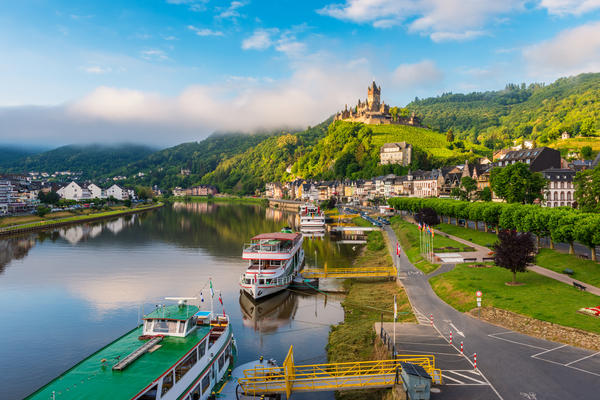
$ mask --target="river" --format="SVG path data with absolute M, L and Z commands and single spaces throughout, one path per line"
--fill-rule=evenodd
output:
M 22 398 L 93 352 L 136 326 L 141 314 L 149 312 L 167 296 L 195 296 L 211 277 L 216 291 L 214 306 L 217 311 L 222 311 L 216 297 L 221 292 L 225 310 L 230 316 L 239 351 L 239 363 L 247 362 L 261 355 L 281 362 L 292 344 L 297 364 L 326 362 L 325 348 L 330 325 L 344 320 L 339 296 L 286 291 L 255 306 L 239 293 L 238 280 L 246 265 L 241 258 L 242 246 L 255 234 L 279 230 L 285 225 L 296 226 L 296 215 L 255 205 L 215 203 L 174 203 L 155 211 L 0 240 L 0 302 L 2 309 L 0 328 L 0 387 L 2 400 Z M 304 248 L 308 264 L 328 265 L 348 265 L 359 249 L 355 246 L 337 244 L 326 237 L 322 239 L 305 239 Z M 210 309 L 210 294 L 205 287 L 203 308 Z M 300 398 L 333 398 L 333 394 L 294 396 Z

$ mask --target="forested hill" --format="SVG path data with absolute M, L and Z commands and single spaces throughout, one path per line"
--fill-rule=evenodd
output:
M 18 173 L 35 171 L 52 173 L 58 171 L 82 172 L 81 178 L 93 178 L 110 172 L 117 168 L 121 167 L 152 153 L 156 150 L 147 146 L 131 144 L 107 145 L 93 144 L 91 145 L 67 145 L 48 151 L 23 157 L 13 161 L 7 166 L 0 168 L 3 172 L 11 172 Z
M 14 147 L 12 146 L 0 145 L 0 169 L 6 168 L 10 168 L 15 162 L 28 156 L 41 152 L 43 150 L 38 150 L 30 148 Z
M 464 94 L 447 93 L 438 97 L 416 100 L 407 105 L 408 109 L 417 113 L 422 119 L 423 124 L 441 132 L 451 130 L 461 138 L 468 138 L 471 142 L 484 144 L 492 148 L 495 140 L 498 146 L 519 138 L 533 138 L 542 145 L 556 140 L 564 130 L 572 135 L 588 136 L 600 132 L 600 73 L 589 73 L 567 78 L 562 78 L 549 85 L 540 84 L 520 85 L 508 84 L 504 90 Z

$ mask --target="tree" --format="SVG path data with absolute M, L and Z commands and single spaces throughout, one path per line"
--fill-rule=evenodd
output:
M 577 173 L 574 180 L 575 189 L 574 196 L 579 209 L 585 212 L 600 212 L 600 165 L 595 168 L 596 169 L 581 171 Z
M 577 224 L 580 217 L 575 212 L 567 210 L 561 210 L 558 215 L 558 223 L 553 217 L 553 224 L 551 227 L 551 236 L 553 241 L 557 242 L 568 243 L 569 245 L 569 254 L 574 254 L 574 247 L 573 243 L 576 239 L 575 234 L 575 227 Z
M 415 221 L 419 223 L 424 224 L 431 226 L 438 225 L 440 222 L 439 217 L 435 210 L 429 207 L 423 208 L 415 214 Z
M 596 246 L 600 245 L 600 215 L 594 214 L 589 214 L 580 219 L 575 227 L 575 236 L 578 241 L 588 246 L 591 251 L 591 259 L 596 262 Z
M 490 180 L 491 188 L 496 195 L 510 203 L 532 204 L 536 199 L 543 200 L 543 195 L 542 190 L 546 187 L 547 183 L 541 174 L 537 172 L 531 172 L 526 164 L 522 163 L 517 163 L 502 167 L 496 167 L 492 169 Z
M 463 188 L 464 192 L 465 199 L 466 201 L 470 201 L 471 199 L 472 193 L 476 191 L 477 187 L 477 181 L 469 176 L 466 176 L 461 178 L 461 187 Z
M 39 217 L 43 217 L 48 213 L 51 211 L 50 208 L 43 206 L 38 206 L 36 209 L 36 213 Z
M 446 135 L 446 141 L 450 143 L 454 142 L 454 140 L 455 138 L 452 130 L 448 130 L 447 134 Z
M 583 159 L 590 159 L 592 156 L 592 147 L 590 146 L 583 146 L 580 151 L 580 154 Z
M 151 187 L 141 186 L 141 185 L 135 187 L 135 192 L 137 196 L 140 200 L 144 200 L 152 198 L 154 194 Z
M 484 187 L 482 190 L 477 193 L 477 195 L 478 199 L 485 202 L 489 202 L 492 201 L 492 192 L 490 188 L 488 187 Z
M 530 233 L 519 233 L 514 230 L 503 230 L 498 233 L 498 240 L 494 246 L 495 253 L 493 258 L 496 265 L 509 270 L 513 273 L 513 278 L 512 283 L 516 285 L 516 276 L 517 272 L 526 272 L 526 266 L 534 261 L 534 254 L 535 246 L 533 238 Z

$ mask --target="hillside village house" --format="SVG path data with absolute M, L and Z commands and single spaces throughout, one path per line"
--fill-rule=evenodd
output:
M 544 200 L 542 204 L 547 207 L 572 206 L 575 199 L 574 196 L 575 189 L 573 183 L 573 179 L 575 175 L 575 171 L 568 169 L 561 169 L 551 168 L 541 172 L 548 181 L 548 186 L 545 193 Z
M 539 172 L 549 168 L 561 168 L 561 160 L 560 151 L 546 147 L 539 147 L 541 148 L 528 149 L 508 152 L 504 157 L 495 163 L 495 166 L 499 166 L 501 167 L 520 162 L 527 164 L 532 172 Z
M 115 184 L 112 185 L 112 186 L 107 189 L 106 190 L 106 194 L 107 198 L 113 197 L 116 199 L 121 201 L 129 199 L 129 194 L 128 190 L 124 189 L 119 186 Z
M 68 184 L 58 189 L 57 193 L 64 199 L 79 201 L 84 200 L 106 198 L 106 191 L 98 186 L 92 183 L 86 184 L 79 184 L 73 181 Z
M 403 141 L 398 143 L 385 143 L 380 149 L 380 162 L 382 165 L 393 164 L 397 164 L 405 166 L 410 164 L 412 160 L 412 145 Z
M 217 188 L 213 186 L 209 185 L 197 185 L 199 186 L 194 186 L 185 190 L 185 194 L 189 196 L 207 196 L 211 195 L 213 196 L 217 194 L 218 192 Z

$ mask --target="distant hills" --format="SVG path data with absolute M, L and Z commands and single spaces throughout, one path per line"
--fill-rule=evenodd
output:
M 332 124 L 332 117 L 316 126 L 297 132 L 278 131 L 256 134 L 229 133 L 215 134 L 199 142 L 191 142 L 160 150 L 140 145 L 114 145 L 63 146 L 54 150 L 33 154 L 24 150 L 0 148 L 0 172 L 42 171 L 49 172 L 69 170 L 83 172 L 83 178 L 100 179 L 119 175 L 128 177 L 124 185 L 157 185 L 168 190 L 176 186 L 186 187 L 200 183 L 215 185 L 223 192 L 252 193 L 269 181 L 289 180 L 299 177 L 310 179 L 366 178 L 387 173 L 404 173 L 407 168 L 395 165 L 379 166 L 379 148 L 383 143 L 406 141 L 414 146 L 413 164 L 409 167 L 426 169 L 491 155 L 493 150 L 508 146 L 521 139 L 535 139 L 536 144 L 559 148 L 564 154 L 587 145 L 600 152 L 600 138 L 596 136 L 600 130 L 600 74 L 584 74 L 574 77 L 562 78 L 551 84 L 507 85 L 505 90 L 465 94 L 448 94 L 426 99 L 416 99 L 405 107 L 410 111 L 417 112 L 426 128 L 398 125 L 367 125 L 338 121 Z M 574 138 L 562 141 L 559 134 L 568 131 Z

